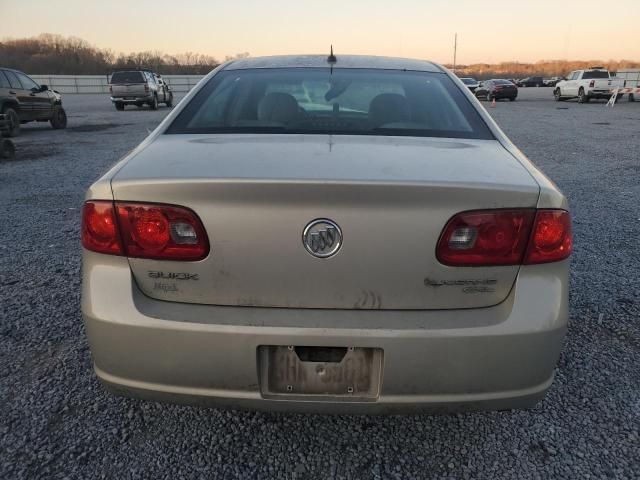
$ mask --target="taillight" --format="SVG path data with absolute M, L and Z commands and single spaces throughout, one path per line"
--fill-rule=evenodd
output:
M 85 202 L 84 211 L 92 211 L 98 206 L 102 210 L 111 212 L 111 218 L 115 218 L 112 236 L 122 248 L 109 250 L 95 248 L 96 242 L 85 236 L 85 231 L 90 232 L 85 226 L 87 216 L 83 214 L 83 246 L 89 250 L 137 258 L 157 259 L 181 261 L 196 261 L 205 258 L 209 252 L 209 245 L 207 235 L 199 218 L 189 209 L 179 206 L 125 202 L 93 201 Z
M 534 226 L 532 232 L 524 264 L 535 264 L 553 262 L 563 260 L 570 256 L 572 249 L 572 235 L 571 220 L 569 212 L 562 210 L 539 210 L 536 215 Z
M 149 85 L 147 84 L 145 84 L 144 87 L 145 92 L 148 93 L 149 91 Z
M 112 85 L 109 85 L 109 92 L 111 93 L 113 92 L 113 88 Z
M 81 235 L 82 244 L 86 249 L 97 252 L 118 255 L 122 255 L 122 249 L 118 231 L 113 202 L 107 201 L 88 201 L 83 205 Z
M 590 89 L 591 88 L 595 87 L 595 80 L 591 80 L 589 84 Z
M 437 249 L 437 258 L 442 264 L 453 266 L 466 266 L 509 265 L 521 263 L 525 253 L 531 228 L 536 210 L 522 209 L 516 210 L 499 210 L 463 212 L 453 217 L 448 223 L 439 241 Z
M 545 263 L 562 260 L 571 254 L 571 228 L 569 212 L 562 210 L 513 209 L 515 210 L 495 210 L 463 212 L 453 217 L 446 225 L 437 246 L 436 256 L 441 263 L 451 266 L 492 266 Z

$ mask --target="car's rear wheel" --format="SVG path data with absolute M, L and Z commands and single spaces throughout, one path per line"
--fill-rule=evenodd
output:
M 168 98 L 165 103 L 166 106 L 170 108 L 173 106 L 173 95 L 171 92 Z
M 3 132 L 3 136 L 10 137 L 17 137 L 20 133 L 20 121 L 18 113 L 13 108 L 9 107 L 5 107 L 2 112 L 6 117 L 7 123 L 8 121 L 7 129 Z
M 509 100 L 512 102 L 516 100 L 516 97 L 509 97 Z
M 67 124 L 67 116 L 65 111 L 63 107 L 57 104 L 54 109 L 50 122 L 52 128 L 57 129 L 62 129 L 66 128 Z
M 125 105 L 121 102 L 116 102 L 115 105 L 116 110 L 121 111 L 123 111 L 125 109 Z
M 153 110 L 157 110 L 158 108 L 158 100 L 156 95 L 154 95 L 153 98 L 149 104 L 150 108 Z
M 588 95 L 587 96 L 583 88 L 580 88 L 578 94 L 578 103 L 588 103 L 590 99 Z

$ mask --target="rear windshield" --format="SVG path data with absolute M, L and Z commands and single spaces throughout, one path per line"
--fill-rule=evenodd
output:
M 582 78 L 585 79 L 608 79 L 609 75 L 608 71 L 605 71 L 596 70 L 592 71 L 585 71 Z
M 492 135 L 474 107 L 449 77 L 442 73 L 365 69 L 294 68 L 252 69 L 223 71 L 215 75 L 194 97 L 165 132 L 171 134 L 192 133 L 287 133 L 409 136 L 492 139 Z
M 142 72 L 138 71 L 124 71 L 122 72 L 116 72 L 112 74 L 110 83 L 114 84 L 137 83 L 146 83 Z

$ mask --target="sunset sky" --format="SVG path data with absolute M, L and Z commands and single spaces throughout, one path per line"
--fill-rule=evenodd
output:
M 44 32 L 83 38 L 95 46 L 121 52 L 159 50 L 167 53 L 196 52 L 212 55 L 219 59 L 241 52 L 249 52 L 252 56 L 297 53 L 327 53 L 332 42 L 337 53 L 355 53 L 415 57 L 445 63 L 452 62 L 454 32 L 459 36 L 458 63 L 515 61 L 530 62 L 546 59 L 615 59 L 640 60 L 640 0 L 615 0 L 615 10 L 605 8 L 609 4 L 600 0 L 544 0 L 484 2 L 476 0 L 435 1 L 431 0 L 383 0 L 237 0 L 233 1 L 197 0 L 66 0 L 55 2 L 40 0 L 0 1 L 0 38 L 34 36 Z

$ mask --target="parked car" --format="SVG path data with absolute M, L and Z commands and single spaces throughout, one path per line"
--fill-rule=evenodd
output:
M 149 399 L 261 409 L 383 413 L 424 410 L 532 407 L 550 386 L 567 327 L 569 258 L 572 240 L 566 197 L 506 137 L 483 109 L 458 87 L 454 74 L 436 64 L 418 60 L 341 55 L 335 56 L 286 56 L 235 60 L 213 70 L 143 143 L 88 189 L 82 213 L 83 276 L 82 311 L 97 376 L 112 392 Z
M 7 68 L 0 68 L 0 112 L 6 116 L 7 126 L 3 133 L 4 136 L 14 137 L 20 134 L 20 125 L 31 121 L 49 122 L 54 129 L 66 128 L 67 122 L 66 112 L 62 106 L 62 96 L 57 92 L 49 89 L 47 85 L 40 85 L 23 72 Z
M 478 99 L 483 98 L 489 101 L 498 100 L 506 98 L 512 101 L 516 100 L 518 93 L 518 87 L 509 80 L 501 79 L 490 79 L 482 82 L 480 86 L 475 90 L 475 95 Z
M 469 77 L 461 77 L 460 80 L 468 87 L 471 92 L 475 92 L 475 91 L 479 86 L 480 85 L 479 81 L 473 78 Z
M 115 72 L 110 76 L 109 89 L 111 95 L 111 99 L 117 110 L 124 110 L 126 105 L 133 105 L 140 107 L 146 104 L 153 110 L 157 109 L 159 103 L 163 103 L 168 107 L 173 106 L 173 93 L 168 84 L 164 81 L 160 75 L 155 73 L 150 70 L 125 70 Z
M 532 77 L 528 77 L 521 80 L 520 81 L 517 86 L 522 87 L 540 87 L 544 86 L 544 82 L 543 77 L 538 76 L 534 76 Z
M 549 77 L 551 78 L 546 78 L 543 80 L 544 86 L 549 87 L 553 87 L 562 79 L 559 77 Z
M 620 79 L 612 78 L 609 72 L 602 67 L 593 67 L 589 69 L 572 71 L 566 79 L 557 83 L 554 90 L 554 96 L 557 102 L 573 98 L 578 98 L 578 103 L 587 103 L 592 99 L 609 99 L 613 93 L 615 88 L 624 86 L 624 80 Z

